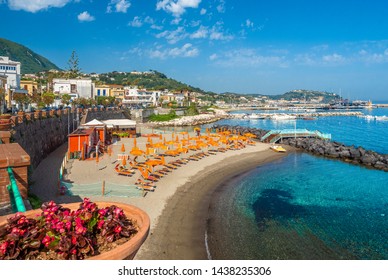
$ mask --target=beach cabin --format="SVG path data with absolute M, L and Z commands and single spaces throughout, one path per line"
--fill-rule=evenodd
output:
M 110 144 L 106 142 L 110 141 L 110 139 L 107 139 L 107 125 L 101 121 L 95 119 L 91 121 L 82 125 L 82 127 L 96 128 L 94 129 L 96 129 L 97 137 L 98 137 L 97 142 L 98 140 L 103 144 Z
M 94 147 L 98 141 L 98 133 L 95 127 L 80 127 L 68 136 L 68 151 L 70 158 L 87 158 L 89 154 Z

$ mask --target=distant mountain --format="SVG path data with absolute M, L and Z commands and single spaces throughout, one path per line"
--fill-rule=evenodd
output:
M 49 70 L 53 69 L 60 70 L 60 68 L 46 58 L 34 52 L 28 48 L 20 44 L 1 38 L 0 39 L 0 56 L 8 56 L 11 60 L 21 62 L 21 73 L 23 74 L 30 73 L 34 73 L 42 71 Z
M 288 101 L 295 100 L 304 100 L 308 102 L 314 99 L 320 99 L 322 103 L 323 102 L 328 103 L 326 102 L 331 102 L 335 100 L 341 100 L 340 96 L 334 93 L 321 91 L 308 90 L 304 90 L 300 89 L 301 90 L 293 90 L 285 93 L 281 95 L 266 95 L 268 98 L 276 100 L 283 99 Z

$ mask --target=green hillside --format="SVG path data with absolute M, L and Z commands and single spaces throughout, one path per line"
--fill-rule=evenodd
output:
M 34 73 L 47 70 L 54 69 L 60 69 L 54 64 L 46 58 L 34 52 L 28 48 L 20 44 L 1 38 L 0 39 L 0 56 L 8 56 L 12 60 L 21 62 L 21 73 L 23 74 L 30 73 Z
M 270 98 L 276 100 L 282 99 L 290 101 L 294 99 L 303 100 L 307 102 L 311 101 L 313 99 L 322 98 L 322 102 L 330 102 L 341 99 L 340 98 L 340 96 L 334 93 L 328 92 L 309 90 L 294 90 L 285 93 L 281 95 L 266 95 Z
M 169 78 L 164 74 L 154 70 L 149 70 L 151 71 L 140 74 L 133 74 L 129 72 L 117 72 L 117 71 L 106 73 L 99 74 L 99 82 L 107 84 L 114 84 L 131 85 L 138 86 L 142 88 L 157 90 L 162 90 L 166 89 L 174 91 L 188 90 L 203 93 L 204 91 L 202 89 L 177 81 L 174 79 Z

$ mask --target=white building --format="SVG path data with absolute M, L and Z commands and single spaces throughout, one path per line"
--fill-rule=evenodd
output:
M 6 90 L 13 88 L 14 89 L 19 89 L 20 87 L 21 73 L 21 63 L 10 60 L 9 57 L 1 56 L 0 57 L 0 75 L 5 76 L 7 77 L 7 81 Z
M 161 92 L 159 91 L 148 91 L 143 89 L 139 89 L 136 87 L 132 87 L 128 86 L 130 87 L 124 87 L 125 92 L 124 97 L 122 101 L 123 105 L 130 106 L 130 107 L 137 106 L 148 107 L 153 106 L 157 106 Z
M 91 79 L 86 78 L 83 78 L 79 79 L 53 79 L 53 85 L 54 93 L 61 94 L 69 94 L 73 99 L 76 98 L 80 97 L 87 98 L 93 98 L 93 94 L 95 85 L 92 81 Z

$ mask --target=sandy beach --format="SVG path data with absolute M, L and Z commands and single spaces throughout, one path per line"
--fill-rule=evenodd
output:
M 192 161 L 178 168 L 156 182 L 156 190 L 143 196 L 130 197 L 102 196 L 101 192 L 94 192 L 88 196 L 93 201 L 115 201 L 134 205 L 146 211 L 150 217 L 151 221 L 150 235 L 137 254 L 136 259 L 208 259 L 205 244 L 205 231 L 210 200 L 211 196 L 218 186 L 237 176 L 254 168 L 259 165 L 279 158 L 283 156 L 270 150 L 268 144 L 258 143 L 254 146 L 249 146 L 240 150 L 231 150 L 206 157 L 198 161 Z M 114 167 L 118 162 L 117 158 L 121 152 L 121 147 L 123 142 L 127 153 L 133 145 L 133 139 L 125 138 L 113 145 L 112 156 L 105 155 L 97 162 L 93 160 L 82 161 L 72 160 L 67 164 L 68 172 L 66 179 L 72 182 L 86 186 L 94 184 L 100 185 L 103 180 L 109 181 L 110 183 L 134 188 L 134 183 L 141 176 L 138 171 L 131 177 L 120 176 L 114 173 Z M 68 202 L 81 201 L 82 196 L 69 196 L 59 195 L 56 175 L 66 151 L 66 144 L 56 150 L 37 167 L 32 176 L 33 184 L 30 191 L 39 196 L 43 201 L 54 200 L 60 203 Z M 141 148 L 145 146 L 147 138 L 139 137 L 136 144 Z M 166 158 L 167 162 L 174 158 Z

